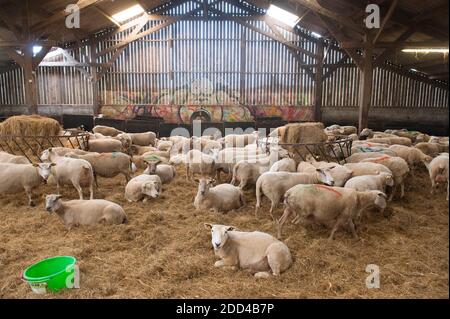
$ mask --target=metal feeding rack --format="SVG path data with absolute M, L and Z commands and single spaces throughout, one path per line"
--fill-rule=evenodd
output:
M 297 157 L 299 159 L 303 161 L 308 161 L 308 155 L 313 157 L 316 161 L 338 162 L 342 161 L 346 162 L 346 158 L 351 155 L 352 144 L 353 140 L 347 137 L 342 137 L 336 140 L 318 143 L 292 143 L 270 142 L 268 137 L 263 139 L 265 144 L 266 152 L 268 152 L 271 145 L 277 145 L 282 147 L 288 151 L 293 158 Z
M 50 136 L 33 136 L 11 135 L 0 135 L 0 150 L 16 155 L 20 155 L 24 156 L 32 163 L 38 161 L 42 162 L 40 155 L 43 150 L 53 147 L 63 147 L 77 149 L 87 150 L 88 146 L 89 134 L 86 132 L 81 132 L 63 131 L 64 135 Z

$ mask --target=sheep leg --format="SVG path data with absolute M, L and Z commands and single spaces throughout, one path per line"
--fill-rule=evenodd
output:
M 434 194 L 434 191 L 437 187 L 436 183 L 433 177 L 431 180 L 431 194 Z
M 359 239 L 358 234 L 357 236 L 356 229 L 354 223 L 352 219 L 350 219 L 348 223 L 348 225 L 352 234 L 355 239 Z
M 394 184 L 394 187 L 393 185 L 392 190 L 389 196 L 388 200 L 389 202 L 393 200 L 394 195 L 396 192 L 397 188 L 397 184 Z
M 83 200 L 83 194 L 81 186 L 80 187 L 79 183 L 73 183 L 74 188 L 76 189 L 79 195 L 79 199 L 82 200 Z
M 214 267 L 220 268 L 221 267 L 230 266 L 234 266 L 237 264 L 230 258 L 226 258 L 219 260 L 215 262 Z
M 93 192 L 93 183 L 91 180 L 89 187 L 90 196 L 90 200 L 94 199 Z
M 287 207 L 284 211 L 283 214 L 279 220 L 278 219 L 277 226 L 277 237 L 280 238 L 281 238 L 282 234 L 282 229 L 283 225 L 289 217 L 291 215 L 292 211 L 291 209 Z
M 34 204 L 32 197 L 32 193 L 31 188 L 27 187 L 25 187 L 25 191 L 28 197 L 29 201 L 29 206 L 33 207 L 35 206 L 35 202 Z
M 400 186 L 401 188 L 401 193 L 400 198 L 403 198 L 405 194 L 404 188 L 405 189 L 404 181 L 403 180 Z
M 247 183 L 248 182 L 246 178 L 242 178 L 238 187 L 242 190 L 246 187 Z
M 98 174 L 94 173 L 94 177 L 95 185 L 97 189 L 99 188 L 98 184 L 97 175 Z
M 186 181 L 190 180 L 189 179 L 189 175 L 190 171 L 189 173 L 189 167 L 187 163 L 186 168 Z
M 277 221 L 276 220 L 273 214 L 274 210 L 277 208 L 278 204 L 278 202 L 273 201 L 271 202 L 271 206 L 269 212 L 269 213 L 272 218 L 273 221 Z
M 55 178 L 57 190 L 57 194 L 60 195 L 60 187 L 59 180 L 56 178 Z
M 330 241 L 334 239 L 334 235 L 336 231 L 337 231 L 339 227 L 342 223 L 342 218 L 338 218 L 336 221 L 336 222 L 333 227 L 330 235 L 328 239 Z

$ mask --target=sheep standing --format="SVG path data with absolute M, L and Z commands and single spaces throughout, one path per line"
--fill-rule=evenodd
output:
M 0 151 L 0 163 L 5 163 L 24 164 L 28 164 L 30 163 L 28 159 L 24 156 L 18 156 L 10 154 L 9 153 Z
M 211 209 L 215 212 L 229 212 L 227 211 L 238 209 L 246 205 L 243 193 L 239 188 L 229 184 L 220 184 L 214 187 L 211 186 L 216 182 L 212 179 L 201 178 L 198 182 L 199 182 L 197 195 L 194 200 L 194 205 L 197 210 L 204 209 L 206 210 Z
M 402 145 L 393 145 L 389 147 L 389 148 L 394 151 L 397 155 L 399 157 L 403 158 L 408 164 L 412 173 L 413 173 L 419 163 L 425 162 L 429 162 L 433 159 L 432 158 L 431 156 L 427 155 L 417 148 L 413 147 L 410 147 Z
M 84 155 L 79 155 L 72 153 L 67 153 L 66 157 L 81 159 L 88 161 L 91 165 L 93 169 L 95 182 L 98 188 L 97 176 L 109 178 L 115 177 L 119 174 L 123 174 L 127 182 L 131 179 L 131 175 L 134 169 L 133 167 L 134 165 L 129 155 L 119 152 L 116 153 L 91 153 Z
M 123 148 L 122 142 L 121 141 L 110 138 L 104 138 L 100 139 L 89 139 L 88 144 L 88 150 L 91 152 L 106 153 L 117 152 L 121 152 Z
M 32 193 L 35 188 L 41 185 L 42 181 L 46 181 L 51 174 L 51 167 L 56 165 L 53 163 L 25 164 L 0 163 L 0 194 L 12 194 L 24 191 L 28 197 L 30 206 L 36 206 L 32 198 L 33 194 Z
M 83 199 L 82 187 L 89 187 L 90 195 L 90 199 L 93 199 L 93 190 L 94 176 L 93 169 L 90 163 L 84 159 L 80 159 L 58 156 L 51 147 L 42 153 L 41 159 L 45 161 L 49 161 L 56 164 L 52 170 L 57 189 L 57 193 L 60 194 L 60 185 L 72 184 L 77 191 L 80 199 Z
M 216 153 L 212 156 L 204 153 L 198 150 L 190 150 L 186 155 L 185 159 L 186 175 L 186 180 L 190 179 L 192 182 L 194 178 L 194 174 L 199 174 L 203 177 L 207 175 L 212 176 L 214 175 L 215 171 L 216 157 Z
M 216 261 L 214 267 L 223 267 L 228 266 L 233 267 L 237 267 L 250 270 L 256 278 L 265 278 L 271 275 L 278 276 L 292 265 L 292 257 L 289 248 L 283 243 L 272 236 L 266 233 L 254 231 L 255 232 L 242 232 L 231 226 L 219 225 L 214 225 L 205 223 L 205 227 L 211 231 L 211 239 L 215 254 L 221 259 Z
M 269 171 L 274 172 L 284 171 L 287 172 L 296 172 L 296 163 L 294 159 L 290 158 L 283 158 L 274 163 L 270 168 Z
M 127 134 L 131 137 L 132 143 L 132 144 L 142 146 L 155 146 L 156 142 L 156 135 L 154 132 L 148 131 L 150 132 L 136 133 L 129 133 Z
M 447 196 L 446 198 L 448 202 L 449 196 L 449 157 L 448 153 L 442 153 L 442 154 L 433 159 L 430 163 L 424 163 L 426 166 L 429 172 L 432 187 L 431 188 L 431 194 L 434 194 L 435 190 L 440 183 L 447 183 Z
M 328 169 L 334 181 L 334 186 L 338 186 L 340 187 L 344 186 L 345 182 L 351 177 L 353 172 L 344 166 L 336 163 L 320 162 L 300 162 L 297 168 L 297 172 L 310 173 L 314 173 L 317 168 Z
M 127 217 L 122 207 L 115 203 L 105 200 L 100 199 L 90 200 L 79 200 L 61 201 L 61 195 L 52 194 L 46 196 L 46 200 L 45 207 L 48 212 L 53 212 L 57 214 L 64 224 L 69 230 L 74 226 L 85 225 L 91 226 L 99 224 L 121 224 L 127 222 Z
M 392 191 L 389 197 L 389 201 L 392 200 L 399 185 L 401 190 L 400 198 L 404 198 L 404 183 L 406 178 L 410 171 L 409 167 L 406 161 L 399 157 L 382 156 L 377 158 L 370 158 L 360 161 L 363 162 L 367 162 L 378 163 L 386 166 L 392 172 L 394 179 L 394 186 Z
M 284 197 L 285 210 L 278 222 L 278 238 L 281 238 L 283 225 L 293 213 L 295 216 L 294 221 L 300 218 L 304 219 L 306 222 L 322 224 L 332 229 L 328 240 L 332 240 L 336 231 L 341 227 L 348 228 L 356 239 L 358 237 L 354 226 L 353 219 L 359 216 L 364 209 L 374 205 L 382 209 L 386 208 L 386 195 L 379 191 L 369 191 L 359 192 L 353 189 L 340 187 L 330 187 L 322 185 L 296 185 L 288 190 Z
M 261 205 L 262 195 L 266 196 L 271 200 L 270 216 L 274 219 L 273 212 L 281 200 L 285 192 L 290 188 L 298 184 L 321 184 L 334 185 L 334 181 L 328 169 L 316 169 L 315 173 L 300 173 L 278 172 L 266 172 L 259 177 L 256 183 L 256 195 L 255 216 L 258 216 L 258 210 Z
M 99 133 L 106 136 L 114 137 L 120 134 L 124 132 L 116 129 L 117 128 L 107 126 L 97 125 L 91 130 L 95 133 Z

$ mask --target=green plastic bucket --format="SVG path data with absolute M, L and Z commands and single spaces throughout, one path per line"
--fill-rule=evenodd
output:
M 33 292 L 38 293 L 46 293 L 48 290 L 56 292 L 63 288 L 72 288 L 74 284 L 74 280 L 76 259 L 71 256 L 56 256 L 42 260 L 26 268 L 22 276 L 24 280 L 28 282 Z

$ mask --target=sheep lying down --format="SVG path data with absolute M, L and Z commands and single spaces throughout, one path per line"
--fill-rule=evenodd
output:
M 55 212 L 69 230 L 72 226 L 86 225 L 91 226 L 99 224 L 119 224 L 127 222 L 127 217 L 122 207 L 115 203 L 106 200 L 98 199 L 61 201 L 61 195 L 52 194 L 46 196 L 45 208 L 50 213 Z
M 324 225 L 332 229 L 329 239 L 332 240 L 336 231 L 340 228 L 345 228 L 351 231 L 354 237 L 358 237 L 354 226 L 353 219 L 360 216 L 363 211 L 368 208 L 374 206 L 383 209 L 386 207 L 386 195 L 378 190 L 362 191 L 357 191 L 351 188 L 333 187 L 316 184 L 299 184 L 289 189 L 285 194 L 284 198 L 285 210 L 278 222 L 278 237 L 280 238 L 283 225 L 291 215 L 294 215 L 294 222 L 301 219 L 307 223 L 315 223 Z
M 205 209 L 206 210 L 212 210 L 217 213 L 220 212 L 226 212 L 244 207 L 246 203 L 241 189 L 231 184 L 220 184 L 213 187 L 215 180 L 210 178 L 202 178 L 196 182 L 199 182 L 197 194 L 194 200 L 194 205 L 197 210 Z
M 237 230 L 234 226 L 216 225 L 205 223 L 205 227 L 211 231 L 211 239 L 215 254 L 221 259 L 216 261 L 214 267 L 222 267 L 229 266 L 248 270 L 253 273 L 256 278 L 265 278 L 271 275 L 278 276 L 292 265 L 292 257 L 289 248 L 283 243 L 272 236 L 266 233 L 256 231 L 252 232 L 244 232 Z

